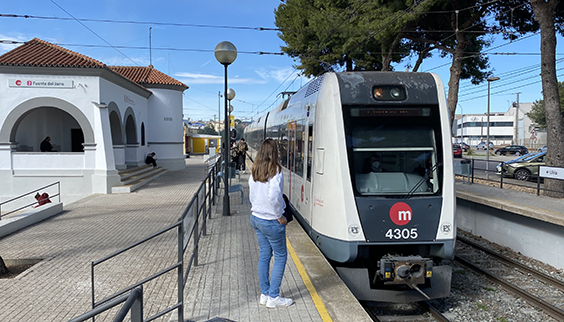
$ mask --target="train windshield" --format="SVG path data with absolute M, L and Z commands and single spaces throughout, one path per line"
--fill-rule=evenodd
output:
M 429 126 L 413 124 L 408 125 L 392 122 L 388 124 L 383 124 L 363 122 L 353 122 L 348 129 L 348 138 L 349 155 L 353 157 L 351 161 L 356 191 L 362 195 L 428 195 L 436 193 L 439 187 L 435 134 L 433 128 Z

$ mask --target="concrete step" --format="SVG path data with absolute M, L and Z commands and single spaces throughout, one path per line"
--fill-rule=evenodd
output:
M 148 164 L 140 166 L 138 166 L 133 168 L 129 168 L 117 171 L 120 176 L 122 182 L 133 176 L 135 176 L 142 173 L 152 171 L 153 169 L 152 165 Z
M 145 185 L 151 181 L 159 177 L 163 174 L 169 171 L 161 167 L 154 168 L 150 165 L 149 168 L 140 170 L 133 173 L 129 173 L 122 177 L 122 181 L 121 185 L 116 186 L 112 187 L 112 193 L 128 193 L 132 192 Z

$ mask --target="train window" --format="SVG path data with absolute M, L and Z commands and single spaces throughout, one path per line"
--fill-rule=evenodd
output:
M 435 154 L 436 148 L 433 128 L 420 126 L 381 125 L 379 126 L 358 126 L 351 130 L 352 138 L 351 137 L 354 174 L 354 179 L 357 192 L 363 195 L 400 194 L 432 194 L 438 191 L 437 172 L 437 158 Z
M 313 142 L 313 126 L 311 123 L 308 127 L 308 152 L 307 171 L 307 180 L 311 182 L 311 180 L 312 157 L 313 151 L 312 152 Z
M 281 125 L 279 129 L 279 134 L 280 142 L 279 140 L 280 158 L 280 162 L 283 167 L 288 168 L 288 132 L 285 125 Z
M 294 167 L 295 155 L 294 157 L 295 149 L 295 144 L 296 126 L 296 122 L 291 122 L 287 124 L 288 142 L 288 168 L 290 172 L 294 172 L 295 171 Z
M 294 152 L 295 160 L 294 169 L 294 173 L 302 177 L 303 177 L 304 161 L 304 148 L 305 144 L 304 140 L 305 136 L 305 128 L 304 121 L 297 121 L 296 124 L 295 139 Z

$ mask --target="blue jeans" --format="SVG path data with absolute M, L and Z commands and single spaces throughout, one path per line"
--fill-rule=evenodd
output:
M 272 298 L 278 297 L 287 259 L 286 234 L 286 226 L 281 224 L 276 220 L 269 220 L 261 219 L 255 216 L 251 215 L 250 221 L 251 225 L 256 231 L 260 252 L 258 269 L 260 284 L 262 294 L 268 295 Z M 269 279 L 270 263 L 273 253 L 274 255 L 274 263 L 271 275 Z

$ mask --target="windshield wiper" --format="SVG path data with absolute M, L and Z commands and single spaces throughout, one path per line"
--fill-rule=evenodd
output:
M 411 197 L 420 186 L 429 179 L 430 173 L 434 172 L 438 167 L 442 165 L 441 163 L 437 163 L 428 171 L 426 171 L 426 173 L 424 175 L 410 191 L 405 195 L 403 199 L 407 199 Z

